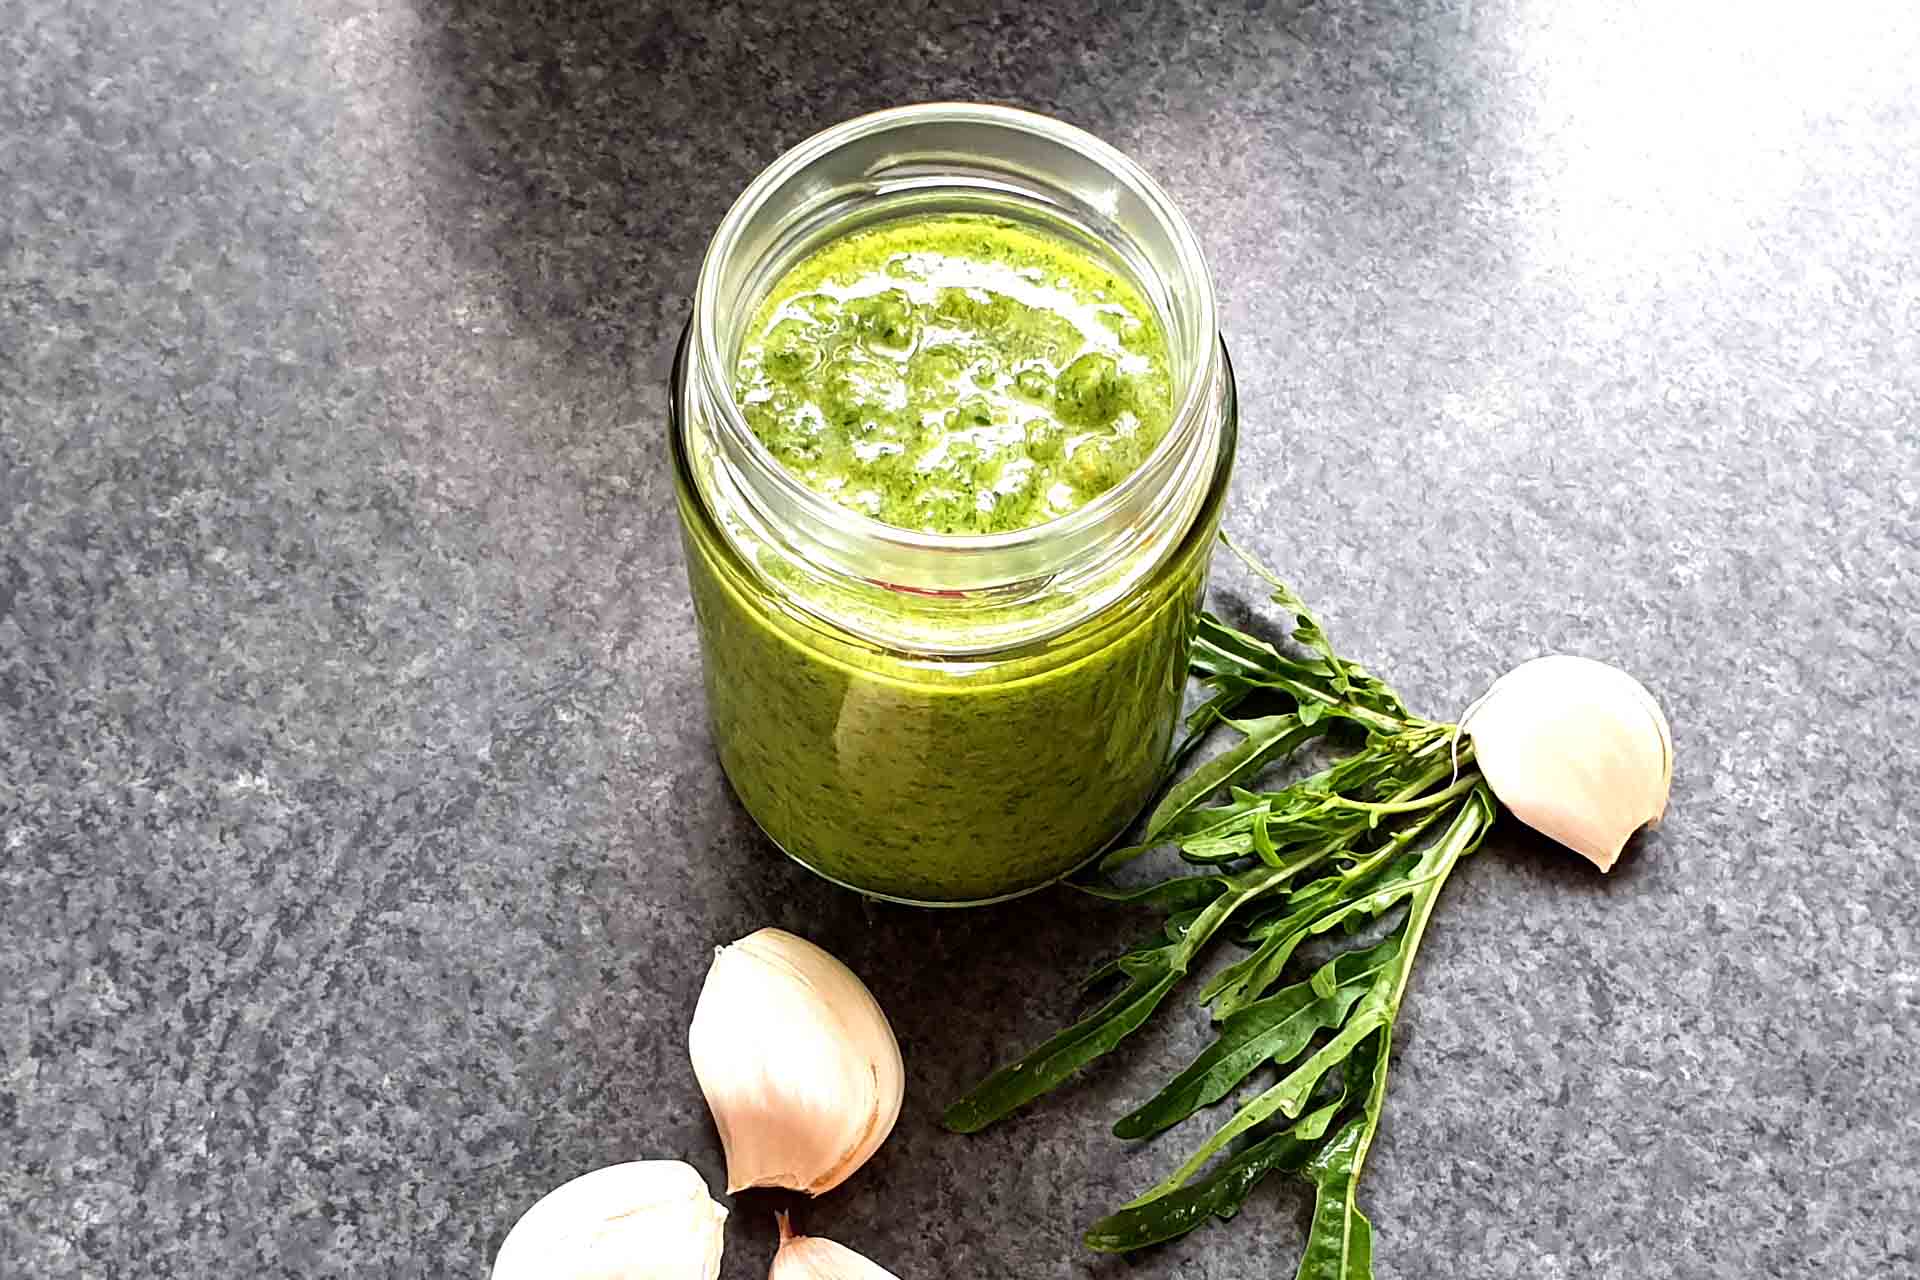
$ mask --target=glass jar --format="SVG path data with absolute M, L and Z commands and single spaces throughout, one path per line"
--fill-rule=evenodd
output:
M 925 905 L 981 904 L 1028 892 L 1072 872 L 1121 834 L 1150 798 L 1163 774 L 1182 702 L 1193 615 L 1203 593 L 1237 435 L 1233 379 L 1218 333 L 1214 290 L 1195 235 L 1164 193 L 1130 160 L 1088 134 L 1052 119 L 993 105 L 927 104 L 880 112 L 826 130 L 781 156 L 736 201 L 709 246 L 672 377 L 671 439 L 688 572 L 700 633 L 714 742 L 736 794 L 767 835 L 792 858 L 830 880 L 872 896 Z M 829 240 L 894 218 L 957 213 L 987 214 L 1049 232 L 1129 278 L 1155 309 L 1167 339 L 1177 412 L 1165 437 L 1133 473 L 1085 506 L 1030 529 L 983 535 L 938 535 L 884 525 L 831 502 L 787 472 L 750 430 L 731 392 L 737 358 L 756 307 L 791 265 Z

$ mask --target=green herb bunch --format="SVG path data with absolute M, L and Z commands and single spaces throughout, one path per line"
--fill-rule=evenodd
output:
M 1148 819 L 1141 843 L 1109 854 L 1080 889 L 1100 897 L 1164 912 L 1162 928 L 1089 979 L 1119 988 L 1083 1018 L 982 1082 L 947 1111 L 944 1123 L 960 1133 L 978 1131 L 1050 1091 L 1138 1029 L 1224 938 L 1245 951 L 1210 977 L 1197 994 L 1216 1024 L 1213 1042 L 1155 1095 L 1113 1127 L 1122 1139 L 1145 1139 L 1240 1091 L 1249 1095 L 1173 1175 L 1089 1228 L 1085 1242 L 1097 1251 L 1124 1252 L 1176 1238 L 1216 1217 L 1231 1218 L 1262 1179 L 1277 1171 L 1300 1175 L 1315 1187 L 1316 1204 L 1297 1280 L 1371 1280 L 1372 1227 L 1357 1205 L 1356 1187 L 1380 1120 L 1395 1022 L 1433 906 L 1455 866 L 1478 847 L 1498 810 L 1456 726 L 1415 717 L 1389 686 L 1335 651 L 1313 612 L 1281 581 L 1229 541 L 1296 621 L 1292 654 L 1201 614 L 1190 665 L 1209 695 L 1190 718 L 1174 766 L 1223 727 L 1238 739 L 1172 785 Z M 1253 790 L 1264 773 L 1309 743 L 1330 736 L 1359 743 L 1328 767 L 1276 790 Z M 1165 844 L 1198 869 L 1142 887 L 1119 888 L 1104 877 L 1116 867 Z M 1289 965 L 1302 945 L 1317 940 L 1325 960 L 1302 975 Z M 1256 1092 L 1241 1087 L 1268 1065 L 1272 1079 Z

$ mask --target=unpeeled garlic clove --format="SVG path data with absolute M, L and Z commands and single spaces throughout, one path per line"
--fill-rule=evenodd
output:
M 688 1042 L 694 1070 L 715 1119 L 727 1156 L 729 1194 L 751 1187 L 783 1187 L 816 1196 L 836 1187 L 866 1162 L 892 1130 L 901 1109 L 904 1072 L 898 1044 L 883 1011 L 863 983 L 837 959 L 806 940 L 777 929 L 763 929 L 717 952 L 693 1015 Z
M 787 1215 L 782 1213 L 778 1215 L 781 1243 L 769 1273 L 769 1280 L 899 1280 L 892 1273 L 850 1249 L 827 1239 L 794 1235 Z
M 503 1242 L 492 1269 L 492 1280 L 715 1280 L 719 1273 L 726 1210 L 712 1200 L 702 1176 L 685 1162 L 663 1160 L 623 1163 L 602 1168 L 577 1177 L 548 1193 L 524 1213 Z
M 1608 664 L 1572 655 L 1551 655 L 1523 663 L 1496 682 L 1462 719 L 1462 731 L 1472 739 L 1479 768 L 1504 806 L 1523 822 L 1593 861 L 1603 872 L 1611 869 L 1627 840 L 1642 827 L 1655 827 L 1664 814 L 1671 786 L 1673 746 L 1667 719 L 1653 696 L 1632 676 Z

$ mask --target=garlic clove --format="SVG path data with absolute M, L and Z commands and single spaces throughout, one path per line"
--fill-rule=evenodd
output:
M 586 1173 L 551 1191 L 522 1215 L 501 1246 L 492 1270 L 492 1280 L 715 1280 L 719 1273 L 726 1210 L 711 1199 L 702 1175 L 685 1163 L 665 1160 L 622 1163 Z
M 769 1280 L 899 1280 L 892 1273 L 853 1251 L 830 1240 L 793 1234 L 787 1214 L 778 1214 L 781 1243 L 769 1273 Z
M 898 1044 L 883 1011 L 860 979 L 830 954 L 806 940 L 777 929 L 763 929 L 717 952 L 693 1015 L 688 1042 L 694 1070 L 715 1119 L 727 1156 L 729 1194 L 751 1187 L 782 1187 L 817 1196 L 840 1184 L 868 1160 L 892 1130 L 901 1109 L 905 1075 Z
M 1610 870 L 1628 839 L 1641 827 L 1656 827 L 1665 811 L 1670 791 L 1674 755 L 1670 727 L 1657 701 L 1636 679 L 1609 664 L 1570 655 L 1553 655 L 1528 661 L 1499 679 L 1463 718 L 1461 730 L 1472 739 L 1479 768 L 1504 806 L 1523 822 L 1593 861 L 1603 872 Z

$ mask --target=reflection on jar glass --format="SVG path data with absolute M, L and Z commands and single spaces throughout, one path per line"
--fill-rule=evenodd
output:
M 1009 108 L 934 103 L 865 116 L 816 136 L 779 159 L 738 199 L 710 245 L 673 375 L 671 443 L 715 742 L 726 773 L 747 810 L 783 851 L 825 877 L 874 896 L 937 906 L 990 902 L 1051 883 L 1099 852 L 1135 818 L 1161 778 L 1180 709 L 1192 619 L 1204 587 L 1236 438 L 1235 402 L 1207 270 L 1191 228 L 1132 162 L 1076 128 Z

